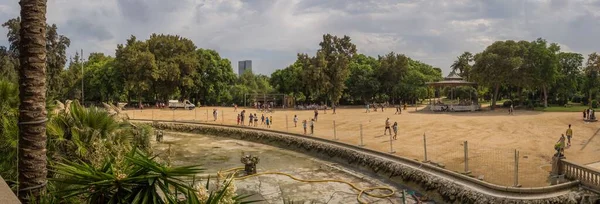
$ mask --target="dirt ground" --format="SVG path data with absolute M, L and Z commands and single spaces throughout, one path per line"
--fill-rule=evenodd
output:
M 562 134 L 566 131 L 568 124 L 572 124 L 573 133 L 572 146 L 565 150 L 566 158 L 580 164 L 588 164 L 600 161 L 600 136 L 596 136 L 600 129 L 600 123 L 584 123 L 581 113 L 556 113 L 529 111 L 516 111 L 514 115 L 510 115 L 504 110 L 458 113 L 436 113 L 420 110 L 420 108 L 409 107 L 399 115 L 395 114 L 395 108 L 387 108 L 383 111 L 365 113 L 365 108 L 345 109 L 337 108 L 337 114 L 332 114 L 332 110 L 319 111 L 318 120 L 315 124 L 315 136 L 357 145 L 361 144 L 361 126 L 364 147 L 390 153 L 390 136 L 384 135 L 385 119 L 390 118 L 391 123 L 398 122 L 399 126 L 397 139 L 392 142 L 392 148 L 396 155 L 421 161 L 425 160 L 424 134 L 426 138 L 427 160 L 444 165 L 447 169 L 462 173 L 466 171 L 473 176 L 499 185 L 512 186 L 516 182 L 524 187 L 543 186 L 548 185 L 548 177 L 551 167 L 550 160 L 555 151 L 553 147 Z M 195 121 L 230 124 L 236 124 L 237 114 L 245 108 L 238 108 L 236 113 L 232 107 L 200 107 L 194 110 L 177 110 L 161 109 L 130 110 L 124 111 L 133 119 L 153 119 L 185 121 Z M 314 110 L 275 109 L 275 113 L 264 113 L 265 116 L 273 117 L 272 129 L 287 131 L 297 133 L 303 133 L 302 120 L 309 120 L 314 117 Z M 256 113 L 259 118 L 263 113 L 251 108 L 246 108 L 247 113 Z M 515 155 L 518 155 L 518 174 L 515 173 Z M 218 109 L 218 119 L 214 121 L 212 111 Z M 298 116 L 299 120 L 296 128 L 293 122 L 294 115 Z M 467 149 L 468 165 L 465 165 L 465 149 Z M 258 127 L 266 128 L 259 120 Z M 468 148 L 463 147 L 466 140 Z M 514 180 L 517 175 L 518 181 Z

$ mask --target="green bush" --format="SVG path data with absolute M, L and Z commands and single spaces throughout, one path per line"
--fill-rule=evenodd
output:
M 509 107 L 513 104 L 512 101 L 504 101 L 503 103 L 503 107 Z
M 598 108 L 598 101 L 594 100 L 592 100 L 592 108 Z

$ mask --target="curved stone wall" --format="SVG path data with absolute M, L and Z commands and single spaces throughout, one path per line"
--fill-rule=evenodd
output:
M 358 167 L 370 169 L 376 174 L 388 176 L 393 180 L 400 179 L 401 183 L 406 183 L 420 191 L 436 195 L 435 200 L 442 200 L 449 203 L 529 203 L 533 204 L 540 203 L 579 203 L 583 192 L 575 187 L 579 185 L 576 181 L 553 186 L 537 188 L 521 188 L 503 187 L 488 183 L 437 167 L 404 158 L 333 141 L 282 132 L 250 128 L 242 128 L 233 126 L 179 122 L 175 123 L 164 121 L 156 122 L 152 124 L 155 128 L 173 131 L 220 136 L 266 144 L 318 156 L 330 160 L 334 160 Z

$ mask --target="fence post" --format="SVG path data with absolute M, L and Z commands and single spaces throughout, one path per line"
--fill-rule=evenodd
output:
M 173 109 L 172 114 L 172 120 L 175 121 L 175 116 L 174 118 L 175 113 L 174 115 L 175 112 L 175 109 Z
M 221 114 L 222 124 L 224 124 L 224 110 L 222 110 L 222 116 Z
M 195 117 L 194 121 L 198 120 L 197 119 L 197 110 L 195 107 L 194 111 L 195 113 Z
M 152 118 L 150 119 L 154 120 L 154 109 L 152 109 L 151 115 L 153 116 L 151 116 Z
M 519 153 L 515 148 L 514 153 L 514 159 L 515 157 L 514 163 L 515 161 L 514 168 L 514 187 L 521 187 L 518 180 L 518 171 L 519 157 Z
M 468 165 L 468 141 L 464 141 L 464 154 L 465 168 L 465 172 L 463 173 L 468 174 L 470 173 Z
M 390 146 L 390 152 L 388 153 L 393 154 L 396 152 L 393 150 L 393 145 L 392 134 L 390 134 L 390 140 L 389 138 Z
M 427 153 L 426 136 L 424 132 L 423 136 L 424 146 L 424 162 L 428 162 Z
M 334 140 L 338 140 L 336 134 L 336 124 L 334 119 L 333 124 L 334 138 Z
M 290 132 L 289 131 L 288 120 L 288 116 L 286 113 L 286 131 Z
M 363 128 L 361 123 L 360 126 L 360 145 L 361 147 L 364 146 L 363 139 Z
M 207 108 L 206 113 L 206 120 L 208 123 L 209 119 L 209 113 L 207 112 L 209 112 Z

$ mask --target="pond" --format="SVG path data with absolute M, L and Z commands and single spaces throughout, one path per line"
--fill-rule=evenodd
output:
M 204 135 L 170 132 L 165 132 L 162 143 L 153 143 L 154 153 L 165 159 L 170 145 L 171 157 L 171 164 L 176 166 L 191 165 L 202 165 L 206 173 L 213 174 L 219 171 L 244 166 L 240 161 L 242 154 L 249 154 L 259 157 L 260 161 L 257 166 L 257 172 L 282 172 L 303 179 L 315 180 L 324 179 L 332 179 L 349 182 L 360 188 L 365 188 L 379 186 L 386 186 L 396 191 L 391 197 L 383 198 L 364 196 L 360 198 L 369 203 L 403 203 L 402 189 L 406 190 L 407 203 L 416 203 L 415 197 L 410 194 L 421 195 L 416 192 L 400 184 L 388 181 L 376 175 L 347 168 L 341 165 L 312 157 L 308 155 L 276 147 L 250 142 Z M 343 183 L 329 182 L 310 183 L 297 181 L 283 175 L 261 175 L 241 180 L 236 180 L 235 184 L 238 194 L 253 194 L 252 199 L 265 200 L 261 203 L 300 203 L 358 203 L 357 198 L 358 191 Z M 390 192 L 382 190 L 374 190 L 374 194 L 386 194 Z

